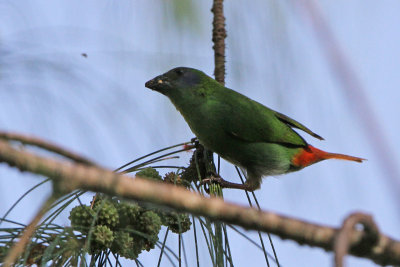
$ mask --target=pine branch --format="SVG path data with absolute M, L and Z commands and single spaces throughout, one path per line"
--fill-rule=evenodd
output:
M 87 165 L 95 166 L 96 164 L 88 159 L 78 154 L 65 149 L 55 144 L 41 139 L 36 137 L 17 134 L 18 133 L 4 132 L 0 132 L 0 138 L 9 141 L 16 141 L 26 145 L 30 145 L 38 147 L 43 149 L 60 155 L 73 161 Z
M 65 192 L 80 189 L 88 190 L 116 195 L 129 199 L 145 201 L 170 207 L 180 211 L 188 212 L 200 216 L 204 216 L 212 220 L 235 224 L 249 230 L 257 230 L 274 234 L 284 239 L 290 239 L 302 245 L 304 244 L 315 247 L 319 247 L 329 251 L 333 250 L 336 236 L 339 229 L 307 222 L 270 212 L 259 210 L 225 202 L 219 198 L 207 198 L 179 187 L 150 181 L 118 174 L 104 168 L 68 162 L 64 162 L 35 155 L 26 151 L 18 151 L 5 141 L 0 141 L 0 161 L 17 168 L 22 171 L 26 171 L 46 176 L 53 180 L 56 188 Z M 400 242 L 380 233 L 355 229 L 349 232 L 347 240 L 350 254 L 361 257 L 369 258 L 379 264 L 400 265 Z M 376 242 L 365 245 L 365 240 L 372 240 L 376 238 Z M 371 234 L 375 234 L 377 236 L 371 239 Z

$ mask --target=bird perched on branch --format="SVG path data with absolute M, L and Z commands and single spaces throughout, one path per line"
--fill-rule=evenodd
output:
M 247 174 L 247 181 L 243 184 L 231 183 L 219 177 L 212 178 L 223 187 L 241 189 L 249 191 L 253 191 L 259 188 L 263 176 L 278 175 L 296 171 L 323 160 L 330 159 L 340 159 L 361 162 L 365 159 L 346 155 L 322 151 L 308 144 L 293 128 L 299 129 L 318 139 L 323 140 L 321 136 L 317 135 L 305 126 L 285 115 L 270 109 L 259 103 L 237 92 L 227 88 L 197 69 L 177 67 L 147 82 L 145 86 L 168 97 L 177 109 L 183 116 L 191 129 L 205 147 L 215 152 L 228 161 L 244 169 Z

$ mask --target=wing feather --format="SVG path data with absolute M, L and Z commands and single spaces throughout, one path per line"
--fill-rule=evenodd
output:
M 285 115 L 270 109 L 259 103 L 250 99 L 243 95 L 235 91 L 228 89 L 220 99 L 225 99 L 223 106 L 220 101 L 217 107 L 222 109 L 223 114 L 230 114 L 230 116 L 222 121 L 221 125 L 226 133 L 239 140 L 246 142 L 259 142 L 276 143 L 294 146 L 307 146 L 306 142 L 292 127 L 303 131 L 318 139 L 323 140 L 323 138 L 313 132 L 305 126 Z

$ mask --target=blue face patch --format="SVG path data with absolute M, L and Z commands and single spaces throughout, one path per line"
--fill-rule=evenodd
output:
M 182 76 L 179 83 L 182 85 L 187 86 L 189 87 L 194 86 L 200 83 L 201 82 L 200 77 L 196 72 L 189 71 L 185 71 Z

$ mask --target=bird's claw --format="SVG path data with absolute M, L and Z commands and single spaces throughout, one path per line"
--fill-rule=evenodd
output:
M 199 183 L 199 187 L 200 186 L 208 185 L 209 186 L 204 188 L 207 194 L 208 193 L 209 195 L 210 191 L 210 185 L 212 184 L 216 184 L 220 185 L 221 188 L 223 188 L 230 182 L 228 182 L 218 175 L 217 173 L 210 171 L 208 176 Z
M 197 148 L 199 144 L 199 141 L 197 137 L 195 137 L 191 139 L 191 143 L 193 144 L 195 148 Z
M 199 185 L 201 186 L 207 184 L 209 185 L 213 183 L 220 184 L 226 181 L 224 180 L 219 176 L 209 176 L 209 177 L 202 180 Z
M 210 188 L 211 184 L 218 184 L 220 185 L 223 180 L 220 176 L 215 176 L 211 175 L 204 179 L 199 183 L 199 187 L 204 186 L 204 188 L 205 192 L 208 194 L 210 194 Z M 207 186 L 204 185 L 209 185 Z

